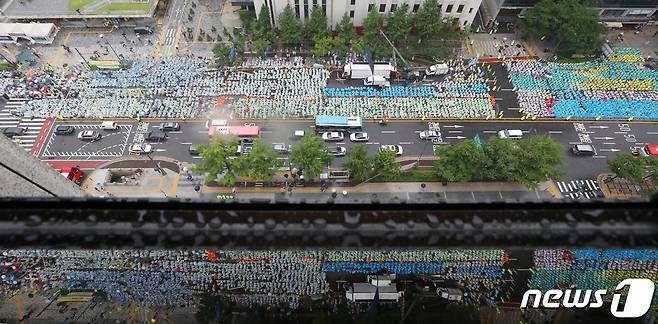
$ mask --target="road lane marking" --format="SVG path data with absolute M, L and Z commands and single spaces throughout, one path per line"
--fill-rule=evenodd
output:
M 186 145 L 191 145 L 194 143 L 189 142 L 191 143 L 181 143 L 179 144 Z
M 621 150 L 617 149 L 611 148 L 613 149 L 600 149 L 600 151 L 613 152 L 618 152 Z
M 658 132 L 646 132 L 647 135 L 658 135 Z
M 616 145 L 616 143 L 612 142 L 605 142 L 601 144 L 608 145 Z
M 380 132 L 383 134 L 393 134 L 397 132 L 395 131 L 389 130 L 385 130 Z
M 616 131 L 618 132 L 613 132 L 616 134 L 625 134 L 628 132 Z
M 594 137 L 594 139 L 599 140 L 612 140 L 616 138 L 612 137 Z
M 564 132 L 562 131 L 550 131 L 547 133 L 552 134 L 560 134 Z
M 415 143 L 413 142 L 401 142 L 398 144 L 403 145 L 411 145 Z
M 462 131 L 458 130 L 451 130 L 453 131 L 448 131 L 448 133 L 462 133 Z
M 603 156 L 597 155 L 592 158 L 603 158 L 603 159 L 607 158 L 607 156 Z
M 482 132 L 488 134 L 494 134 L 498 132 L 496 131 L 485 130 L 485 131 Z

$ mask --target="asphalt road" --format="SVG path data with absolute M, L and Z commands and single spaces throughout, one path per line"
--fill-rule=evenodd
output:
M 552 137 L 563 146 L 565 179 L 594 179 L 599 174 L 608 170 L 606 162 L 620 152 L 629 152 L 635 147 L 658 142 L 658 130 L 654 123 L 642 123 L 592 122 L 586 123 L 557 121 L 553 122 L 473 121 L 439 122 L 438 127 L 441 134 L 443 145 L 451 145 L 474 137 L 477 133 L 483 141 L 492 136 L 497 136 L 497 131 L 505 129 L 521 129 L 526 136 L 545 134 Z M 83 129 L 98 129 L 99 123 L 72 123 L 58 122 L 55 126 L 61 124 L 71 124 L 77 128 L 73 135 L 63 136 L 50 133 L 40 152 L 40 159 L 89 160 L 110 160 L 123 155 L 127 155 L 130 144 L 143 142 L 143 135 L 149 131 L 157 129 L 159 123 L 118 123 L 122 127 L 117 131 L 100 131 L 103 135 L 102 140 L 92 143 L 79 141 L 74 134 Z M 434 154 L 432 142 L 419 140 L 418 133 L 422 130 L 428 129 L 428 122 L 390 122 L 386 127 L 371 121 L 364 124 L 363 130 L 369 134 L 370 140 L 366 143 L 369 154 L 375 154 L 380 145 L 397 144 L 403 147 L 405 158 L 417 158 Z M 180 131 L 169 133 L 169 139 L 162 143 L 151 143 L 154 148 L 154 154 L 194 163 L 201 158 L 190 155 L 188 149 L 191 144 L 206 144 L 209 140 L 204 122 L 183 122 Z M 294 130 L 313 131 L 313 122 L 299 120 L 295 121 L 258 123 L 261 128 L 261 136 L 266 142 L 274 143 L 295 144 L 289 137 Z M 573 144 L 591 143 L 597 151 L 597 156 L 578 157 L 569 153 L 569 149 Z M 348 150 L 353 145 L 346 133 L 344 141 L 328 142 L 327 145 L 345 146 Z M 336 157 L 332 166 L 339 167 L 346 162 L 346 157 Z M 287 160 L 287 156 L 282 155 L 282 159 Z

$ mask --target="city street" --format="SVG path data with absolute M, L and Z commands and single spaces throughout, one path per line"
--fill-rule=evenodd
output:
M 630 153 L 635 147 L 658 143 L 658 134 L 653 123 L 641 122 L 622 123 L 618 122 L 570 122 L 562 121 L 532 122 L 506 121 L 452 121 L 438 122 L 441 138 L 440 143 L 420 140 L 418 132 L 428 129 L 428 123 L 420 121 L 391 121 L 385 127 L 373 122 L 365 122 L 363 129 L 371 138 L 366 144 L 370 155 L 375 154 L 381 145 L 402 145 L 404 153 L 403 159 L 416 159 L 432 155 L 434 146 L 439 147 L 456 143 L 473 138 L 477 133 L 483 142 L 501 130 L 522 130 L 525 136 L 546 135 L 550 136 L 563 146 L 565 180 L 588 179 L 596 179 L 597 175 L 608 171 L 606 162 L 619 153 Z M 157 130 L 159 123 L 121 122 L 119 131 L 108 131 L 98 130 L 104 135 L 98 142 L 82 142 L 75 137 L 78 131 L 89 129 L 99 130 L 100 122 L 70 123 L 57 121 L 51 130 L 40 152 L 40 158 L 44 160 L 108 160 L 128 154 L 128 147 L 134 143 L 142 143 L 144 135 L 149 131 Z M 170 138 L 160 143 L 151 143 L 154 147 L 154 154 L 192 163 L 198 162 L 201 157 L 189 155 L 189 146 L 193 144 L 207 144 L 209 140 L 205 122 L 180 122 L 182 130 L 168 133 Z M 295 130 L 314 131 L 313 122 L 309 120 L 298 120 L 294 121 L 273 121 L 256 123 L 261 129 L 261 138 L 269 143 L 296 144 L 290 136 Z M 582 143 L 593 145 L 597 152 L 596 156 L 575 156 L 568 151 L 573 145 Z M 77 130 L 71 135 L 56 135 L 52 132 L 57 125 L 73 125 Z M 326 146 L 344 146 L 348 149 L 356 143 L 349 141 L 348 134 L 345 134 L 345 140 L 337 142 L 327 142 Z M 338 168 L 346 162 L 346 157 L 336 157 L 333 165 Z M 289 159 L 284 154 L 281 159 Z

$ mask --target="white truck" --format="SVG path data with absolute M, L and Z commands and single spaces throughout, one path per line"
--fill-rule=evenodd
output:
M 365 79 L 364 80 L 364 85 L 367 86 L 375 86 L 383 88 L 384 87 L 389 87 L 390 85 L 390 81 L 381 76 L 375 76 L 370 76 Z
M 345 64 L 344 69 L 343 78 L 354 79 L 365 79 L 374 75 L 383 77 L 387 79 L 391 77 L 396 71 L 395 67 L 389 63 L 374 63 L 374 72 L 370 69 L 370 65 L 367 63 L 361 63 L 354 62 Z
M 446 74 L 449 72 L 449 68 L 447 64 L 437 64 L 430 66 L 426 69 L 425 74 L 428 75 L 441 75 Z

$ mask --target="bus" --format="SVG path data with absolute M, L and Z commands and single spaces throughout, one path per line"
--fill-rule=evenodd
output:
M 208 134 L 211 138 L 215 135 L 232 135 L 240 137 L 259 137 L 260 133 L 260 128 L 257 126 L 220 126 L 214 127 L 210 126 L 208 130 Z
M 346 131 L 351 133 L 356 132 L 362 131 L 363 121 L 361 117 L 348 116 L 327 116 L 321 115 L 315 117 L 315 132 L 318 133 L 334 131 L 342 132 Z

